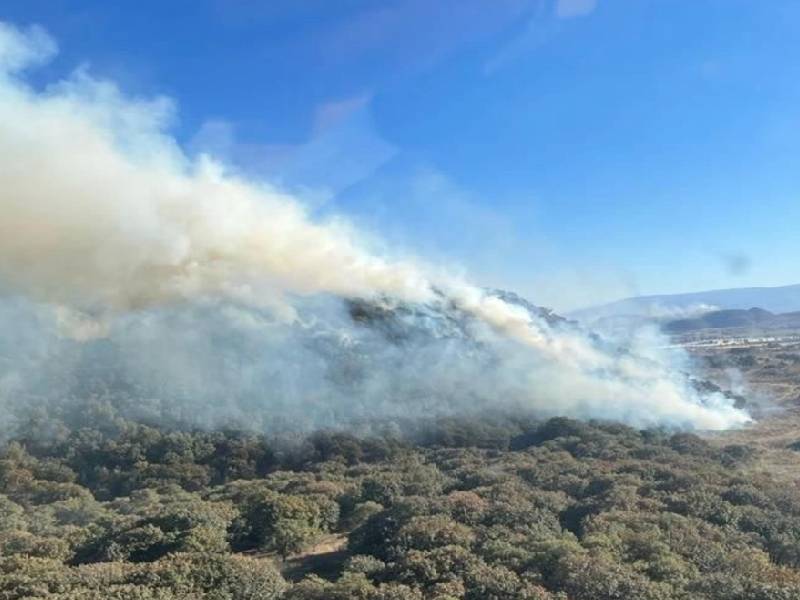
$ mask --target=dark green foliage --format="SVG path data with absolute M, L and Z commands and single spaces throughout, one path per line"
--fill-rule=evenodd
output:
M 635 430 L 618 424 L 581 422 L 560 418 L 538 423 L 525 419 L 445 420 L 430 424 L 405 441 L 396 435 L 372 439 L 325 431 L 288 445 L 274 445 L 261 436 L 232 432 L 167 431 L 123 420 L 106 411 L 100 424 L 77 426 L 70 422 L 45 428 L 59 433 L 51 439 L 22 434 L 0 452 L 0 600 L 31 598 L 76 599 L 353 600 L 784 600 L 800 598 L 800 492 L 753 471 L 755 449 L 741 445 L 718 447 L 694 434 Z M 287 577 L 302 580 L 288 583 L 276 567 L 285 561 Z

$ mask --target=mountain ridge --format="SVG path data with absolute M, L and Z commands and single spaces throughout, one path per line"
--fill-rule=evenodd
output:
M 776 314 L 800 311 L 800 283 L 785 286 L 729 288 L 684 293 L 635 296 L 608 303 L 568 312 L 566 316 L 588 323 L 605 318 L 628 317 L 643 317 L 664 320 L 671 320 L 694 317 L 717 310 L 744 310 L 757 307 Z
M 800 311 L 776 314 L 758 307 L 753 307 L 747 310 L 739 309 L 729 309 L 710 312 L 698 317 L 685 319 L 677 319 L 663 324 L 661 329 L 670 334 L 680 334 L 709 329 L 752 329 L 765 330 L 788 329 L 800 329 Z

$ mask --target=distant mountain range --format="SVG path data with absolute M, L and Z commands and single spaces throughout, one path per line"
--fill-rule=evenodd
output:
M 760 308 L 733 309 L 714 311 L 705 314 L 699 317 L 673 320 L 662 324 L 662 328 L 666 333 L 675 334 L 683 334 L 708 329 L 776 330 L 781 329 L 800 329 L 800 312 L 776 314 Z
M 654 320 L 661 322 L 680 320 L 691 320 L 714 312 L 739 311 L 747 312 L 752 308 L 756 307 L 774 316 L 782 314 L 800 311 L 800 284 L 786 286 L 738 288 L 679 294 L 642 296 L 629 298 L 598 306 L 574 311 L 567 315 L 588 325 L 608 323 L 617 324 Z M 732 319 L 742 321 L 749 319 L 757 319 L 755 313 L 748 315 L 724 315 L 716 317 L 723 320 Z

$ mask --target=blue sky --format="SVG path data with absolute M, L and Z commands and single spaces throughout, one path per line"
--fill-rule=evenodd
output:
M 253 176 L 280 183 L 305 199 L 321 214 L 344 214 L 392 246 L 466 270 L 480 283 L 517 289 L 535 301 L 567 309 L 627 295 L 800 282 L 800 3 L 793 0 L 453 0 L 431 1 L 325 0 L 192 0 L 122 2 L 59 0 L 4 0 L 0 18 L 18 25 L 41 24 L 60 43 L 57 59 L 31 76 L 42 85 L 83 65 L 95 75 L 115 80 L 130 95 L 172 97 L 179 108 L 172 131 L 189 153 L 211 152 Z

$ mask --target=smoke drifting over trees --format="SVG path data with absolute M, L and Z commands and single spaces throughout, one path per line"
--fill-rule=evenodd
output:
M 26 73 L 55 54 L 55 43 L 40 29 L 24 31 L 0 24 L 0 317 L 6 336 L 0 344 L 0 400 L 12 411 L 21 399 L 50 401 L 66 394 L 97 394 L 122 386 L 140 401 L 132 410 L 148 412 L 147 398 L 154 398 L 155 413 L 181 412 L 206 420 L 238 420 L 260 427 L 343 424 L 358 419 L 520 407 L 539 414 L 620 419 L 635 425 L 667 425 L 719 429 L 746 423 L 749 417 L 718 392 L 700 395 L 682 372 L 681 358 L 665 354 L 651 337 L 637 336 L 622 352 L 572 326 L 551 324 L 541 315 L 419 261 L 378 252 L 342 219 L 317 220 L 298 200 L 262 182 L 249 181 L 206 156 L 188 157 L 167 131 L 174 108 L 168 99 L 127 98 L 112 82 L 97 80 L 83 70 L 41 89 L 28 84 Z M 408 332 L 400 341 L 379 328 L 353 319 L 349 302 L 356 299 L 389 312 Z

